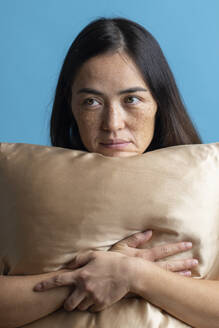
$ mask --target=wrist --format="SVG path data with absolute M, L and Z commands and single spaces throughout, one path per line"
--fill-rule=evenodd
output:
M 137 257 L 128 257 L 128 259 L 126 261 L 127 266 L 126 269 L 126 275 L 128 282 L 128 289 L 129 293 L 133 293 L 135 294 L 137 290 L 137 280 L 139 280 L 140 276 L 141 269 L 142 263 L 142 259 Z
M 147 286 L 149 285 L 153 275 L 153 269 L 155 265 L 154 263 L 138 257 L 130 257 L 129 274 L 129 292 L 141 296 L 142 292 L 142 288 L 144 290 L 144 294 L 147 293 Z

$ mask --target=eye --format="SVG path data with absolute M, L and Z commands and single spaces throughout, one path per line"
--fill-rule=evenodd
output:
M 126 102 L 130 104 L 134 104 L 134 105 L 138 103 L 140 100 L 140 99 L 134 96 L 129 96 L 125 98 L 128 99 L 133 99 L 133 98 L 137 99 L 137 102 L 132 102 L 128 101 Z
M 88 98 L 84 100 L 83 103 L 85 105 L 87 105 L 91 107 L 95 107 L 93 106 L 92 105 L 95 100 L 98 104 L 97 100 L 96 100 L 93 98 Z

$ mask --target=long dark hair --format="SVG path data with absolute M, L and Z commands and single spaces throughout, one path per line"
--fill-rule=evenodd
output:
M 198 144 L 202 143 L 201 138 L 194 126 L 188 114 L 182 101 L 173 75 L 165 57 L 158 43 L 152 35 L 142 26 L 137 23 L 122 17 L 112 18 L 106 18 L 102 17 L 89 23 L 77 36 L 70 47 L 64 61 L 57 84 L 50 122 L 50 136 L 52 146 L 81 150 L 87 150 L 81 140 L 78 128 L 71 109 L 71 87 L 78 70 L 82 64 L 92 57 L 102 54 L 122 50 L 133 60 L 142 73 L 145 82 L 150 89 L 152 95 L 158 106 L 155 121 L 154 136 L 149 146 L 144 152 L 171 146 L 186 144 Z

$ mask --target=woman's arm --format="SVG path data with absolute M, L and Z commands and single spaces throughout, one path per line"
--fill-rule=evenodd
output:
M 165 310 L 174 316 L 190 324 L 195 327 L 219 327 L 219 281 L 213 281 L 187 278 L 183 278 L 169 271 L 177 271 L 178 261 L 152 262 L 167 256 L 173 254 L 174 248 L 177 252 L 177 245 L 181 249 L 180 244 L 172 244 L 164 245 L 148 249 L 135 249 L 150 238 L 146 237 L 143 233 L 136 233 L 112 246 L 111 250 L 120 252 L 133 257 L 139 257 L 154 263 L 155 266 L 150 267 L 150 264 L 144 261 L 140 269 L 136 274 L 133 281 L 138 285 L 134 287 L 134 294 L 138 294 L 157 306 Z M 140 279 L 136 279 L 136 275 L 140 277 Z M 163 267 L 165 270 L 158 269 Z
M 172 272 L 164 270 L 151 262 L 136 258 L 132 258 L 133 263 L 130 268 L 130 272 L 134 273 L 131 280 L 132 284 L 130 290 L 131 292 L 135 293 L 179 319 L 192 326 L 198 328 L 219 328 L 219 281 L 208 280 L 189 278 L 184 277 Z
M 174 272 L 164 270 L 152 262 L 136 257 L 129 257 L 118 252 L 102 251 L 89 251 L 76 257 L 71 266 L 74 271 L 60 274 L 55 278 L 50 278 L 45 281 L 41 281 L 41 291 L 45 292 L 47 289 L 51 289 L 66 285 L 76 284 L 76 290 L 69 296 L 64 305 L 71 311 L 79 306 L 81 310 L 88 310 L 94 312 L 101 311 L 121 299 L 130 292 L 138 295 L 182 321 L 196 328 L 219 328 L 219 281 L 213 281 L 190 278 L 181 276 Z
M 72 289 L 72 287 L 68 286 L 47 291 L 42 294 L 33 292 L 34 285 L 43 279 L 55 276 L 58 273 L 69 271 L 70 270 L 59 270 L 59 271 L 36 275 L 18 276 L 0 276 L 0 328 L 10 328 L 19 327 L 43 317 L 53 312 L 63 305 L 64 300 L 68 297 L 69 293 Z

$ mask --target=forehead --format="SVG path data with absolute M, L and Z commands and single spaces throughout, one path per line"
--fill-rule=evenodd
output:
M 84 87 L 92 87 L 110 90 L 115 89 L 121 89 L 134 86 L 135 85 L 146 87 L 146 85 L 144 81 L 141 73 L 138 68 L 130 57 L 123 53 L 117 53 L 111 54 L 106 54 L 97 56 L 90 59 L 82 65 L 77 74 L 73 86 L 73 90 Z

